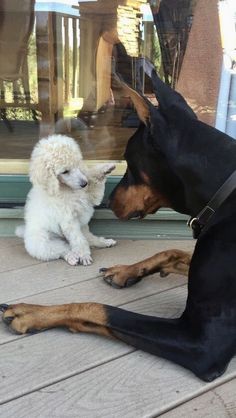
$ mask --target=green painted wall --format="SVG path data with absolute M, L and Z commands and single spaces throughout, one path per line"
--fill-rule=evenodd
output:
M 108 237 L 136 239 L 191 239 L 191 231 L 186 225 L 187 217 L 170 210 L 159 210 L 156 214 L 148 216 L 143 220 L 139 220 L 121 221 L 117 219 L 113 213 L 102 205 L 95 213 L 90 225 L 92 231 L 96 234 Z M 28 176 L 24 175 L 2 175 L 0 178 L 0 236 L 14 236 L 14 231 L 16 226 L 23 222 L 23 207 L 26 196 L 30 188 L 30 184 Z M 106 189 L 104 199 L 104 203 L 114 187 L 121 178 L 118 176 L 113 176 L 108 178 L 106 185 Z

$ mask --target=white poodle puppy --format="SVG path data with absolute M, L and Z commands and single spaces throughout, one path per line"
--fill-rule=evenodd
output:
M 81 264 L 88 265 L 92 263 L 90 246 L 102 248 L 114 246 L 116 241 L 95 236 L 89 231 L 88 224 L 94 212 L 94 206 L 100 204 L 104 195 L 106 177 L 115 167 L 114 163 L 100 164 L 90 169 L 84 163 L 79 146 L 73 139 L 62 135 L 53 135 L 39 141 L 32 152 L 30 164 L 30 179 L 33 185 L 27 197 L 25 208 L 25 225 L 16 228 L 16 235 L 24 238 L 25 248 L 31 256 L 41 260 L 51 260 L 63 258 L 71 265 Z

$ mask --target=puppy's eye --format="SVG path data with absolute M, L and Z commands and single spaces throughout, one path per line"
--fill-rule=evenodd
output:
M 61 173 L 62 174 L 68 174 L 69 172 L 69 170 L 66 170 Z

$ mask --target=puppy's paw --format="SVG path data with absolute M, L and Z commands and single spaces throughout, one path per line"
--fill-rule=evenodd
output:
M 104 239 L 104 243 L 106 247 L 112 247 L 116 245 L 117 243 L 118 242 L 112 239 Z
M 99 164 L 99 166 L 97 168 L 97 172 L 95 176 L 97 179 L 97 180 L 101 181 L 104 180 L 107 175 L 108 175 L 115 169 L 116 165 L 112 163 L 106 163 L 104 164 Z
M 65 260 L 69 265 L 74 266 L 78 264 L 79 262 L 79 254 L 77 252 L 71 251 L 67 253 L 64 257 Z
M 80 255 L 82 254 L 76 251 L 69 251 L 64 257 L 65 260 L 69 265 L 74 266 L 80 264 L 86 266 L 91 265 L 93 261 L 91 255 L 89 254 Z
M 106 248 L 115 246 L 118 243 L 115 240 L 111 239 L 107 239 L 103 237 L 94 237 L 95 239 L 95 241 L 91 242 L 91 245 L 97 248 Z
M 82 256 L 80 254 L 79 258 L 78 263 L 85 266 L 91 265 L 93 261 L 91 256 L 90 254 L 86 254 Z
M 113 163 L 106 163 L 108 164 L 104 164 L 104 166 L 102 168 L 103 173 L 105 176 L 111 173 L 116 167 L 117 166 Z

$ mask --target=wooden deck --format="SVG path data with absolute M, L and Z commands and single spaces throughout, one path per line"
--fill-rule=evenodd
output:
M 117 417 L 142 418 L 162 416 L 166 418 L 191 417 L 236 417 L 236 356 L 231 362 L 226 373 L 222 377 L 211 383 L 202 382 L 186 370 L 169 362 L 137 350 L 120 342 L 113 341 L 93 335 L 75 334 L 62 330 L 52 330 L 29 336 L 19 336 L 11 333 L 0 320 L 0 416 L 6 418 L 94 418 Z M 87 267 L 71 267 L 62 261 L 41 263 L 31 258 L 26 254 L 21 241 L 14 238 L 0 239 L 0 302 L 5 303 L 19 301 L 44 304 L 89 301 L 103 302 L 146 314 L 169 316 L 179 315 L 185 306 L 186 290 L 186 280 L 175 275 L 160 279 L 158 274 L 144 280 L 132 288 L 121 290 L 114 289 L 106 285 L 98 274 L 99 267 L 113 264 L 134 262 L 157 251 L 173 247 L 188 249 L 193 246 L 192 241 L 120 241 L 116 248 L 93 251 L 94 265 Z
M 84 158 L 88 160 L 92 159 L 99 160 L 123 160 L 123 156 L 128 139 L 131 137 L 136 129 L 123 127 L 110 116 L 113 112 L 108 112 L 104 115 L 99 115 L 97 123 L 94 129 L 81 129 L 81 122 L 77 119 L 72 119 L 72 128 L 71 132 L 65 130 L 65 121 L 61 120 L 57 127 L 56 132 L 59 134 L 65 134 L 73 137 L 79 143 Z M 25 159 L 30 158 L 32 150 L 39 138 L 39 124 L 31 121 L 11 121 L 12 133 L 8 130 L 5 123 L 0 120 L 0 134 L 1 140 L 0 159 Z M 117 119 L 121 112 L 116 111 L 118 114 Z M 109 116 L 111 119 L 109 122 Z

